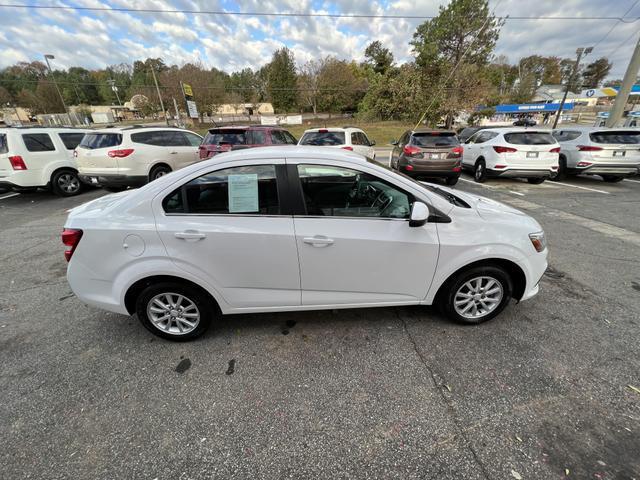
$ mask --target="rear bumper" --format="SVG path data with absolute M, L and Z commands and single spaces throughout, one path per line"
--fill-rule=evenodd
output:
M 0 187 L 12 189 L 45 187 L 48 182 L 43 182 L 41 176 L 43 171 L 39 170 L 25 170 L 23 171 L 12 171 L 7 175 L 5 176 L 6 170 L 0 178 Z
M 79 175 L 81 181 L 87 184 L 95 186 L 140 186 L 148 183 L 148 176 L 137 176 L 115 175 Z
M 640 165 L 608 164 L 600 164 L 594 163 L 593 165 L 583 168 L 578 168 L 568 169 L 570 173 L 578 174 L 582 173 L 589 174 L 598 174 L 624 176 L 632 176 L 638 174 L 640 171 Z
M 549 178 L 553 171 L 548 169 L 524 169 L 509 168 L 502 170 L 497 170 L 487 169 L 487 176 L 493 177 L 514 178 L 518 177 L 533 178 Z
M 444 165 L 441 163 L 433 165 L 412 163 L 408 164 L 399 163 L 399 170 L 406 175 L 413 177 L 458 177 L 461 173 L 461 169 L 459 161 L 457 160 Z

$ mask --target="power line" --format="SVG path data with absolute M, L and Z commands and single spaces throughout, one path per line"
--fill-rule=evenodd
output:
M 324 18 L 353 18 L 376 19 L 408 19 L 427 20 L 436 18 L 436 15 L 405 15 L 383 14 L 335 13 L 303 12 L 247 12 L 215 10 L 172 9 L 117 7 L 94 7 L 51 5 L 33 5 L 1 3 L 0 8 L 12 8 L 42 10 L 56 10 L 79 11 L 137 13 L 191 14 L 196 15 L 252 16 L 261 17 L 301 17 Z M 549 16 L 545 15 L 533 16 L 518 16 L 507 15 L 494 17 L 503 20 L 561 20 L 616 20 L 626 23 L 630 23 L 640 20 L 640 17 L 631 17 L 627 19 L 613 16 Z
M 638 30 L 636 30 L 630 35 L 622 42 L 611 50 L 606 56 L 606 57 L 610 57 L 618 50 L 627 44 L 638 32 Z
M 609 30 L 593 47 L 594 50 L 607 38 L 620 23 L 623 23 L 620 21 L 616 21 L 612 27 Z M 640 1 L 640 0 L 636 0 L 627 10 L 622 16 L 622 18 L 626 17 L 626 15 L 630 13 Z

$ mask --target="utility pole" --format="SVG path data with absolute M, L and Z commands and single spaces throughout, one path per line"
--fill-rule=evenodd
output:
M 111 87 L 112 91 L 115 93 L 118 103 L 119 106 L 123 106 L 122 105 L 120 98 L 118 94 L 118 89 L 116 85 L 115 84 L 115 80 L 111 79 L 108 79 L 107 82 Z
M 621 86 L 616 97 L 614 104 L 606 121 L 605 126 L 610 128 L 615 126 L 622 117 L 631 90 L 637 78 L 637 75 L 640 68 L 640 39 L 639 39 L 629 63 Z
M 584 53 L 585 56 L 593 51 L 593 47 L 581 48 L 576 49 L 577 58 L 567 83 L 563 97 L 559 106 L 558 111 L 554 120 L 552 129 L 556 128 L 562 113 L 570 87 L 576 74 L 578 71 L 580 62 Z
M 162 99 L 160 92 L 158 83 L 156 77 L 154 68 L 151 65 L 151 70 L 157 93 L 160 103 L 161 108 L 165 119 L 166 125 L 169 126 L 169 122 L 168 119 Z
M 175 125 L 178 127 L 182 127 L 180 115 L 177 102 L 175 98 L 176 97 L 172 97 L 173 102 L 175 111 L 176 113 L 177 124 Z
M 73 124 L 71 117 L 64 101 L 64 99 L 60 90 L 57 83 L 49 62 L 49 59 L 53 60 L 56 56 L 49 54 L 45 54 L 44 56 L 49 72 L 51 78 L 52 78 L 54 85 L 61 100 L 64 110 L 68 117 L 70 122 Z

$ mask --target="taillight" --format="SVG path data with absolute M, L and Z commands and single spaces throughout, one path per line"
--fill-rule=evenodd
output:
M 340 148 L 350 151 L 353 151 L 353 147 L 351 146 L 344 146 Z
M 594 164 L 591 162 L 581 161 L 577 163 L 577 167 L 587 167 Z
M 550 153 L 560 153 L 560 147 L 555 147 L 557 148 L 552 148 L 550 151 Z
M 66 247 L 64 253 L 65 259 L 69 262 L 83 234 L 83 231 L 79 229 L 63 229 L 62 236 L 62 242 Z
M 578 145 L 577 148 L 580 151 L 590 152 L 591 151 L 600 151 L 604 149 L 601 147 L 594 146 Z
M 403 148 L 403 151 L 406 155 L 413 156 L 421 154 L 421 149 L 415 146 L 408 146 L 408 145 Z
M 494 167 L 494 169 L 503 169 L 507 167 L 507 165 L 501 164 L 496 164 Z
M 318 133 L 327 133 L 330 132 L 326 129 L 320 129 L 319 128 Z
M 9 156 L 8 158 L 10 162 L 13 169 L 14 170 L 27 170 L 26 164 L 24 162 L 23 158 L 20 156 Z
M 517 152 L 517 149 L 515 148 L 503 146 L 493 146 L 493 149 L 498 153 L 510 153 Z
M 413 165 L 406 165 L 404 168 L 408 171 L 412 171 L 414 169 Z
M 126 157 L 133 153 L 135 149 L 119 149 L 117 150 L 112 150 L 108 152 L 108 156 L 112 158 L 121 158 Z
M 456 146 L 458 147 L 454 147 L 449 155 L 451 157 L 460 157 L 463 155 L 463 151 L 464 151 L 462 146 Z

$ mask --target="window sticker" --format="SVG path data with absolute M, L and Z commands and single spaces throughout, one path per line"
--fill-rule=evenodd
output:
M 228 176 L 228 189 L 229 213 L 259 212 L 258 193 L 258 174 L 236 174 Z

